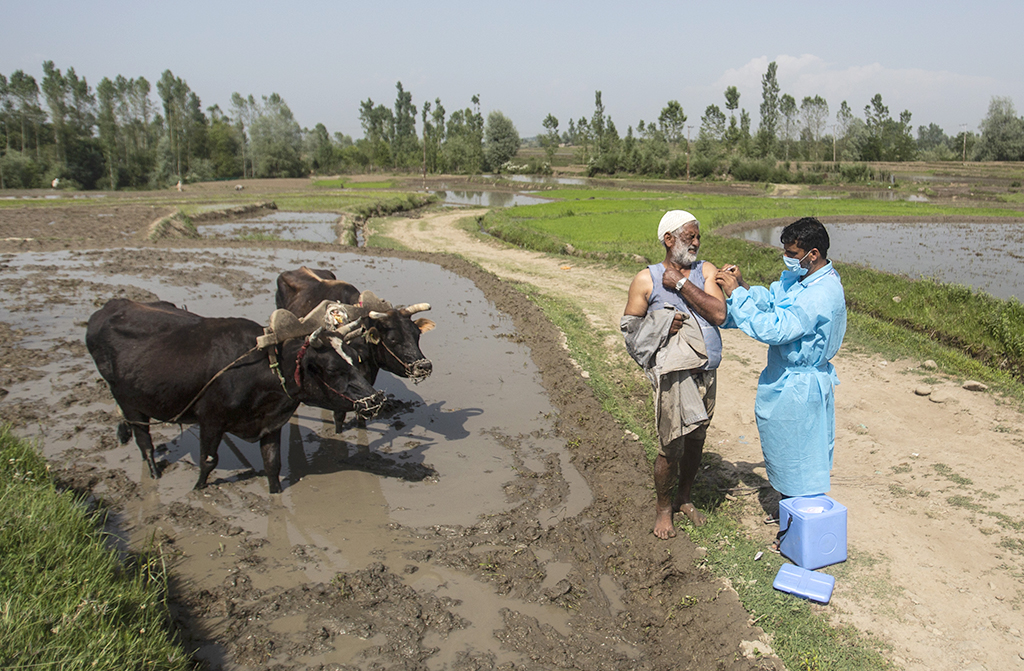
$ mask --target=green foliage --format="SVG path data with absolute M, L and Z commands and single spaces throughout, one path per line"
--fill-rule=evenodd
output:
M 493 111 L 488 116 L 485 131 L 485 166 L 492 170 L 498 170 L 515 156 L 520 146 L 520 137 L 511 120 L 499 111 Z
M 998 303 L 994 306 L 991 315 L 986 324 L 991 335 L 1001 344 L 1004 351 L 1014 358 L 1024 361 L 1024 306 L 1015 297 L 1007 301 Z
M 0 428 L 0 556 L 0 665 L 4 668 L 117 669 L 153 669 L 182 670 L 194 668 L 184 651 L 173 642 L 165 599 L 167 578 L 158 556 L 138 556 L 124 566 L 102 537 L 102 513 L 87 513 L 85 505 L 68 492 L 58 493 L 48 473 L 46 462 L 27 443 L 14 437 L 6 425 Z
M 42 178 L 39 165 L 28 156 L 19 151 L 9 151 L 0 157 L 0 172 L 3 176 L 4 188 L 13 189 L 20 189 L 39 188 L 43 186 Z
M 987 115 L 980 125 L 981 138 L 974 150 L 973 157 L 977 160 L 1012 161 L 1024 160 L 1024 118 L 1018 117 L 1011 98 L 992 97 Z

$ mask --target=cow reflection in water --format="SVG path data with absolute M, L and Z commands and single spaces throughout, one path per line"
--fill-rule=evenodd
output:
M 337 307 L 324 302 L 300 320 L 291 315 L 277 321 L 283 326 L 275 333 L 250 320 L 237 318 L 203 318 L 166 302 L 142 303 L 116 298 L 89 317 L 85 344 L 125 418 L 118 426 L 118 438 L 125 444 L 133 435 L 154 479 L 160 475 L 153 456 L 150 421 L 200 424 L 200 474 L 195 488 L 203 488 L 218 462 L 218 447 L 226 431 L 248 441 L 259 441 L 270 493 L 279 493 L 281 429 L 301 403 L 343 413 L 354 411 L 365 418 L 377 414 L 385 399 L 353 364 L 358 355 L 344 342 L 363 328 L 357 320 L 339 325 Z M 279 310 L 271 317 L 285 317 Z

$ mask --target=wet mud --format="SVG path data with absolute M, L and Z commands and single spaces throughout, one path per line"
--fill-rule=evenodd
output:
M 122 547 L 160 550 L 169 562 L 174 625 L 187 649 L 208 669 L 782 669 L 776 657 L 747 652 L 763 632 L 751 623 L 732 590 L 698 566 L 701 552 L 684 538 L 661 543 L 650 534 L 653 506 L 650 470 L 640 448 L 604 413 L 562 345 L 560 335 L 521 291 L 455 256 L 392 252 L 384 254 L 327 244 L 292 241 L 238 243 L 222 239 L 144 243 L 145 227 L 164 212 L 146 206 L 94 207 L 3 211 L 0 227 L 0 419 L 38 443 L 63 485 L 85 491 L 112 510 L 112 526 Z M 269 495 L 257 446 L 227 435 L 220 448 L 220 463 L 205 490 L 195 490 L 198 427 L 165 426 L 154 432 L 162 479 L 151 480 L 134 443 L 117 443 L 117 410 L 83 345 L 87 317 L 112 297 L 166 300 L 205 316 L 243 316 L 264 324 L 272 310 L 276 275 L 303 264 L 323 268 L 396 304 L 431 302 L 429 317 L 439 325 L 420 341 L 435 373 L 418 385 L 382 372 L 375 385 L 389 396 L 385 414 L 362 424 L 351 418 L 339 434 L 324 411 L 302 405 L 283 432 L 282 495 Z

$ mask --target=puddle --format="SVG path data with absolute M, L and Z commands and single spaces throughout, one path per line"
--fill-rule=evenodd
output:
M 966 285 L 999 298 L 1024 297 L 1024 223 L 852 223 L 829 223 L 828 228 L 830 240 L 829 257 L 843 262 L 860 264 L 882 271 L 901 274 L 914 278 L 927 277 L 943 282 Z M 744 231 L 743 239 L 780 246 L 779 239 L 783 226 L 773 226 Z
M 544 185 L 551 185 L 555 184 L 562 185 L 586 185 L 587 181 L 582 178 L 556 177 L 537 175 L 528 175 L 516 174 L 514 175 L 483 175 L 484 178 L 498 178 L 510 181 Z
M 551 200 L 518 193 L 491 191 L 472 191 L 438 190 L 434 191 L 442 200 L 444 205 L 492 207 L 508 207 L 524 205 L 531 205 L 551 202 Z
M 338 233 L 335 227 L 340 217 L 334 213 L 277 211 L 260 217 L 218 224 L 197 225 L 197 230 L 205 237 L 254 240 L 269 239 L 332 243 L 338 241 Z
M 272 310 L 278 271 L 310 263 L 334 270 L 338 276 L 398 304 L 429 302 L 433 310 L 425 314 L 439 326 L 423 336 L 421 347 L 434 364 L 434 374 L 418 386 L 382 371 L 374 385 L 393 398 L 397 408 L 389 418 L 369 421 L 364 429 L 350 425 L 341 435 L 335 435 L 325 412 L 302 405 L 282 435 L 282 479 L 289 499 L 316 498 L 309 489 L 323 485 L 316 476 L 348 476 L 347 471 L 382 468 L 402 477 L 377 477 L 359 487 L 352 481 L 337 502 L 342 508 L 372 495 L 388 505 L 384 519 L 410 526 L 430 524 L 467 524 L 505 507 L 502 485 L 514 475 L 513 463 L 500 438 L 527 435 L 536 455 L 564 451 L 552 434 L 551 408 L 527 348 L 512 341 L 513 327 L 510 318 L 495 309 L 471 282 L 430 263 L 336 253 L 318 254 L 314 262 L 297 251 L 211 250 L 200 253 L 160 250 L 161 267 L 143 277 L 127 274 L 117 263 L 132 251 L 22 254 L 13 257 L 6 268 L 2 297 L 7 324 L 30 333 L 21 345 L 45 350 L 54 346 L 54 338 L 81 339 L 88 316 L 120 287 L 129 285 L 205 316 L 240 316 L 264 323 Z M 220 448 L 220 464 L 212 478 L 231 480 L 248 470 L 262 468 L 258 445 L 230 437 Z M 198 426 L 156 428 L 155 439 L 166 443 L 162 456 L 170 462 L 194 464 L 198 454 Z M 9 386 L 10 398 L 46 400 L 55 396 L 54 387 L 74 382 L 56 368 L 42 379 Z M 37 291 L 45 291 L 44 277 L 81 281 L 80 289 L 41 312 L 31 309 Z M 54 457 L 70 447 L 56 426 L 37 429 L 48 456 Z M 571 477 L 574 493 L 566 510 L 551 513 L 573 515 L 590 501 L 581 477 Z M 192 468 L 174 470 L 161 480 L 161 490 L 191 487 Z M 100 455 L 121 462 L 126 450 L 137 463 L 127 469 L 134 479 L 143 477 L 138 451 L 131 445 Z M 234 274 L 236 286 L 196 281 L 211 266 L 217 275 Z M 88 357 L 76 361 L 82 383 L 97 377 Z M 294 524 L 303 525 L 305 505 L 296 507 Z M 368 455 L 375 455 L 383 464 L 359 464 Z M 565 457 L 562 469 L 574 470 Z M 328 500 L 310 507 L 331 507 Z M 321 519 L 306 520 L 315 526 Z

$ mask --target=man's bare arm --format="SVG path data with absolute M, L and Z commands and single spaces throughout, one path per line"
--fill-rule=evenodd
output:
M 704 290 L 699 289 L 690 281 L 684 283 L 680 292 L 682 296 L 692 308 L 706 320 L 713 325 L 721 325 L 726 320 L 726 309 L 725 298 L 715 280 L 718 271 L 714 265 L 706 261 L 702 265 L 704 280 Z M 665 272 L 663 283 L 674 291 L 674 285 L 683 276 L 677 271 L 670 269 Z

